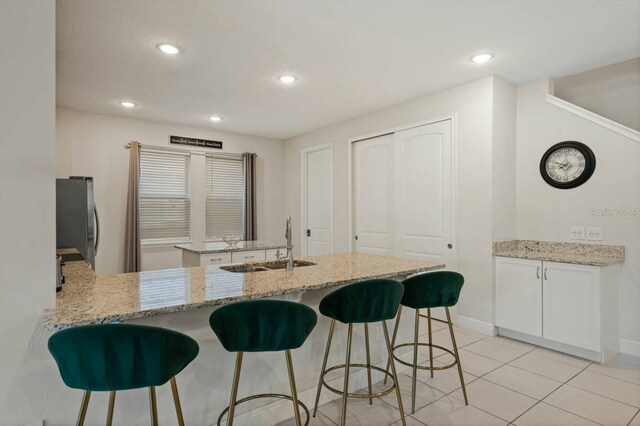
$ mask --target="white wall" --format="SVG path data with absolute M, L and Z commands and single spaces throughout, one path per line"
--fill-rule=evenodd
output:
M 50 357 L 40 322 L 41 311 L 54 303 L 55 267 L 54 263 L 55 233 L 54 165 L 55 67 L 55 2 L 36 0 L 6 0 L 2 2 L 0 17 L 0 88 L 0 144 L 2 151 L 0 158 L 0 194 L 2 201 L 0 212 L 0 310 L 2 319 L 0 323 L 0 421 L 3 425 L 24 424 L 43 419 L 42 411 L 54 405 L 50 394 L 56 390 Z
M 301 149 L 332 142 L 334 157 L 334 236 L 336 253 L 349 251 L 350 236 L 348 232 L 348 139 L 399 126 L 455 114 L 455 131 L 457 142 L 457 229 L 458 238 L 455 242 L 458 257 L 457 268 L 466 276 L 466 282 L 458 309 L 458 314 L 491 323 L 493 308 L 492 259 L 492 179 L 492 117 L 494 106 L 494 77 L 488 77 L 412 101 L 385 109 L 286 140 L 285 156 L 287 191 L 286 203 L 287 213 L 294 217 L 294 230 L 300 230 L 301 200 Z M 496 102 L 513 102 L 508 86 L 501 85 Z M 294 244 L 300 245 L 300 231 L 294 233 Z M 500 136 L 506 141 L 514 139 L 509 136 Z M 503 133 L 507 135 L 511 131 L 507 128 Z
M 603 228 L 603 243 L 625 245 L 627 249 L 626 261 L 622 269 L 621 304 L 621 338 L 637 342 L 637 347 L 640 351 L 640 256 L 640 217 L 593 218 L 591 208 L 601 209 L 640 208 L 640 144 L 634 141 L 550 104 L 544 100 L 549 87 L 547 79 L 518 86 L 517 117 L 517 234 L 519 239 L 533 239 L 555 241 L 569 241 L 569 226 L 598 226 Z M 539 162 L 541 157 L 550 146 L 564 140 L 582 141 L 594 151 L 597 160 L 595 172 L 589 181 L 577 188 L 569 190 L 560 190 L 552 188 L 543 181 L 539 172 Z
M 570 102 L 627 126 L 640 131 L 640 57 L 630 60 L 613 64 L 592 70 L 557 79 L 555 83 L 555 96 L 559 97 Z
M 493 240 L 497 241 L 515 239 L 517 230 L 516 199 L 516 119 L 517 87 L 499 78 L 495 78 L 493 87 L 492 154 L 492 180 L 493 190 L 492 194 L 493 218 Z
M 175 135 L 222 140 L 225 152 L 255 152 L 258 156 L 256 168 L 258 239 L 282 240 L 284 224 L 283 193 L 283 169 L 284 145 L 282 141 L 217 131 L 211 129 L 187 127 L 163 123 L 76 111 L 65 108 L 57 108 L 56 159 L 56 177 L 67 177 L 71 175 L 93 176 L 95 180 L 95 197 L 101 220 L 101 241 L 96 263 L 97 272 L 102 274 L 121 273 L 124 267 L 124 246 L 126 197 L 128 173 L 128 152 L 122 147 L 130 141 L 135 140 L 148 145 L 168 146 L 169 135 Z M 170 246 L 143 249 L 143 270 L 176 267 L 181 265 L 180 251 Z M 204 167 L 194 167 L 193 181 L 203 180 Z M 192 238 L 194 242 L 203 233 L 193 229 Z

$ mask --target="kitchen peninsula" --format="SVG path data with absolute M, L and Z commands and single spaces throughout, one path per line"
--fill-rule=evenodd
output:
M 180 311 L 216 306 L 236 301 L 284 295 L 328 288 L 361 280 L 373 278 L 403 277 L 411 274 L 443 268 L 445 264 L 358 253 L 338 254 L 303 258 L 314 265 L 295 268 L 289 277 L 283 269 L 244 273 L 226 271 L 217 266 L 182 268 L 111 275 L 98 275 L 83 261 L 67 262 L 64 267 L 66 282 L 64 289 L 57 297 L 56 308 L 45 311 L 44 326 L 50 330 L 60 329 L 75 325 L 127 320 Z
M 58 294 L 55 308 L 46 311 L 43 320 L 44 327 L 51 331 L 79 325 L 126 321 L 127 323 L 159 326 L 185 333 L 197 340 L 200 346 L 200 355 L 177 377 L 188 424 L 210 424 L 228 402 L 228 389 L 232 380 L 234 355 L 226 352 L 209 327 L 208 319 L 215 307 L 241 300 L 276 297 L 300 302 L 317 310 L 321 299 L 336 286 L 371 278 L 402 278 L 411 274 L 439 269 L 446 265 L 431 262 L 357 253 L 345 253 L 295 259 L 315 263 L 309 266 L 296 267 L 290 275 L 283 269 L 244 273 L 226 271 L 218 266 L 183 268 L 111 275 L 96 275 L 84 261 L 68 262 L 63 266 L 66 282 L 63 291 Z M 330 321 L 320 315 L 318 325 L 302 347 L 292 352 L 300 400 L 312 406 Z M 272 393 L 288 389 L 285 368 L 277 354 L 248 354 L 243 370 L 241 389 L 262 393 Z M 289 401 L 279 401 L 239 415 L 249 422 L 269 416 L 271 422 L 284 421 L 290 416 Z M 382 339 L 382 329 L 379 323 L 371 327 L 371 362 L 381 366 L 387 359 Z M 342 356 L 346 327 L 337 325 L 334 351 Z M 355 388 L 366 386 L 364 371 L 353 371 L 351 382 Z M 412 319 L 406 316 L 398 338 L 408 339 L 412 331 Z M 172 417 L 171 404 L 160 403 L 160 416 Z M 353 359 L 364 359 L 363 345 L 354 345 Z M 323 392 L 321 404 L 339 396 L 329 392 Z M 355 339 L 363 339 L 363 327 L 354 327 Z M 274 366 L 266 377 L 264 365 Z M 339 377 L 328 381 L 335 386 L 334 380 L 343 380 Z

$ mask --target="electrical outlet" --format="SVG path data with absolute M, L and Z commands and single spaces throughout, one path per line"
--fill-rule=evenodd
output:
M 600 227 L 588 227 L 587 230 L 586 236 L 588 240 L 602 241 L 602 228 Z
M 581 240 L 585 239 L 585 227 L 580 227 L 574 226 L 570 228 L 570 238 L 573 239 L 577 240 Z

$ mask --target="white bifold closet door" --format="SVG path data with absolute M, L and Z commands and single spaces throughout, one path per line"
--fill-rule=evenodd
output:
M 395 195 L 394 200 L 396 223 L 395 241 L 396 255 L 403 257 L 421 259 L 445 263 L 450 267 L 453 260 L 452 252 L 453 212 L 452 171 L 452 153 L 451 120 L 413 128 L 395 133 Z
M 446 263 L 448 269 L 454 269 L 455 251 L 453 236 L 453 157 L 451 120 L 445 120 L 353 143 L 353 207 L 354 251 L 367 253 L 388 255 Z M 445 319 L 444 309 L 438 308 L 431 313 L 436 318 Z
M 445 263 L 450 267 L 453 261 L 453 180 L 451 119 L 356 142 L 353 145 L 353 165 L 354 249 L 358 252 L 383 254 Z

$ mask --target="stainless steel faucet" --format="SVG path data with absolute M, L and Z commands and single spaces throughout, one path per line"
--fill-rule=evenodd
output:
M 292 247 L 293 249 L 292 240 L 292 233 L 291 216 L 288 216 L 286 223 L 286 229 L 285 234 L 287 249 L 287 268 L 286 268 L 288 272 L 292 271 L 294 265 Z

